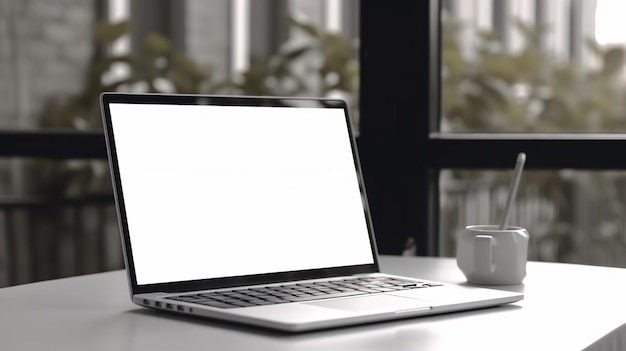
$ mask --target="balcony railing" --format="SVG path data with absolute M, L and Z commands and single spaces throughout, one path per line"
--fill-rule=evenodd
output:
M 593 191 L 588 191 L 584 185 L 573 182 L 564 188 L 565 196 L 574 204 L 568 213 L 564 213 L 554 200 L 537 191 L 533 186 L 521 189 L 509 220 L 510 225 L 521 225 L 527 228 L 531 236 L 528 256 L 529 260 L 551 261 L 621 267 L 626 267 L 626 220 L 620 213 L 616 213 L 616 203 L 607 201 Z M 456 236 L 467 224 L 497 223 L 507 195 L 508 187 L 481 186 L 474 183 L 460 181 L 442 188 L 441 215 L 441 253 L 446 256 L 455 256 Z M 621 194 L 626 194 L 625 184 L 621 183 L 615 186 Z
M 0 263 L 0 286 L 11 285 L 122 268 L 123 264 L 113 196 L 103 195 L 91 195 L 78 198 L 25 197 L 0 200 L 0 230 L 5 244 Z
M 123 267 L 119 231 L 112 192 L 108 190 L 100 194 L 87 194 L 68 197 L 42 193 L 31 196 L 0 196 L 0 287 L 62 277 L 105 271 Z M 79 159 L 91 159 L 106 160 L 106 152 L 104 139 L 102 132 L 49 131 L 0 131 L 0 156 L 23 159 L 51 159 L 60 161 Z

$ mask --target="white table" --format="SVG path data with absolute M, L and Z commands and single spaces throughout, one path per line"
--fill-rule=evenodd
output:
M 526 284 L 504 288 L 525 291 L 525 299 L 515 304 L 493 308 L 294 335 L 276 333 L 213 321 L 190 319 L 159 313 L 133 305 L 130 301 L 124 272 L 118 271 L 50 281 L 0 289 L 0 350 L 152 350 L 442 350 L 579 350 L 587 348 L 593 350 L 626 350 L 626 269 L 547 263 L 529 262 Z M 464 279 L 453 259 L 382 256 L 382 271 L 454 283 L 463 283 Z

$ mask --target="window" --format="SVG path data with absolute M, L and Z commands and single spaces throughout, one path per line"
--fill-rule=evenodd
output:
M 470 221 L 495 221 L 502 208 L 501 198 L 518 152 L 527 152 L 528 160 L 517 205 L 516 223 L 527 227 L 531 234 L 531 258 L 595 264 L 624 266 L 623 185 L 625 161 L 618 151 L 625 146 L 624 126 L 622 89 L 616 88 L 625 80 L 618 74 L 622 49 L 618 47 L 585 40 L 594 30 L 593 6 L 597 5 L 599 17 L 604 1 L 453 1 L 449 0 L 407 4 L 362 3 L 362 22 L 377 21 L 375 28 L 362 27 L 362 102 L 361 139 L 364 167 L 379 244 L 383 252 L 401 253 L 409 236 L 417 243 L 417 253 L 425 255 L 453 255 L 454 234 Z M 548 37 L 534 36 L 529 40 L 519 33 L 535 36 L 535 24 L 545 24 Z M 542 74 L 531 79 L 523 74 L 538 72 Z M 389 37 L 403 44 L 394 46 Z M 595 98 L 603 102 L 594 106 Z
M 275 95 L 341 96 L 351 102 L 354 120 L 358 126 L 358 71 L 359 0 L 327 0 L 314 2 L 299 0 L 195 0 L 180 1 L 159 0 L 51 0 L 34 3 L 7 1 L 0 12 L 0 92 L 4 98 L 0 107 L 0 162 L 0 243 L 0 286 L 123 267 L 102 133 L 98 97 L 101 91 Z

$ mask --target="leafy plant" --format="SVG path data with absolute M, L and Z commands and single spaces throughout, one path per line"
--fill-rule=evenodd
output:
M 253 59 L 249 69 L 243 73 L 240 78 L 220 85 L 222 91 L 234 94 L 258 95 L 293 96 L 337 96 L 343 98 L 349 103 L 354 126 L 358 131 L 359 83 L 358 42 L 350 42 L 340 35 L 335 33 L 328 33 L 307 22 L 299 21 L 293 18 L 288 18 L 288 22 L 294 30 L 295 34 L 290 40 L 283 44 L 279 51 L 270 59 L 269 64 L 265 64 Z
M 525 46 L 517 52 L 504 51 L 498 39 L 492 31 L 483 31 L 479 34 L 475 57 L 471 60 L 464 56 L 458 38 L 459 25 L 454 22 L 444 22 L 442 46 L 442 110 L 446 131 L 483 132 L 513 131 L 532 132 L 626 131 L 626 97 L 619 88 L 621 81 L 620 73 L 624 60 L 624 49 L 620 47 L 602 47 L 592 40 L 587 40 L 587 46 L 599 63 L 598 67 L 581 67 L 574 61 L 560 62 L 551 57 L 541 46 L 539 38 L 546 34 L 545 29 L 532 27 L 520 21 L 516 21 L 515 26 L 524 39 Z
M 143 43 L 142 50 L 136 57 L 131 54 L 111 54 L 105 55 L 93 63 L 86 73 L 83 91 L 75 95 L 51 101 L 41 121 L 42 127 L 51 128 L 102 129 L 99 102 L 99 94 L 106 91 L 122 91 L 198 93 L 207 85 L 211 83 L 210 69 L 200 67 L 195 61 L 185 54 L 173 50 L 171 43 L 161 35 L 153 33 L 146 36 Z M 94 31 L 94 42 L 106 52 L 117 41 L 130 32 L 131 26 L 129 21 L 115 23 L 99 22 Z M 114 75 L 116 71 L 125 73 Z
M 346 99 L 353 107 L 353 119 L 358 122 L 358 79 L 357 44 L 349 42 L 337 34 L 323 32 L 311 24 L 289 19 L 290 25 L 300 34 L 299 38 L 288 41 L 270 61 L 270 65 L 263 65 L 253 60 L 249 68 L 239 78 L 219 81 L 214 81 L 210 67 L 202 67 L 191 57 L 175 50 L 168 39 L 156 33 L 149 34 L 144 39 L 141 51 L 136 55 L 111 53 L 109 48 L 131 31 L 131 23 L 127 21 L 115 23 L 99 22 L 94 29 L 94 42 L 107 53 L 94 62 L 85 73 L 84 90 L 77 94 L 50 101 L 40 121 L 41 127 L 86 130 L 102 130 L 99 101 L 100 92 L 112 91 L 208 94 L 212 93 L 225 94 L 299 96 L 319 96 L 338 95 Z M 34 160 L 27 166 L 35 192 L 64 196 L 106 191 L 110 191 L 109 176 L 100 161 L 74 160 L 62 163 L 48 160 Z

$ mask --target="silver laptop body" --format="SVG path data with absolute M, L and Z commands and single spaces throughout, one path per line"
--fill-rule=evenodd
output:
M 506 304 L 521 300 L 524 294 L 497 290 L 447 284 L 380 273 L 374 235 L 354 137 L 346 103 L 336 99 L 103 93 L 101 101 L 106 140 L 132 301 L 138 305 L 179 314 L 199 316 L 294 332 L 426 315 Z

